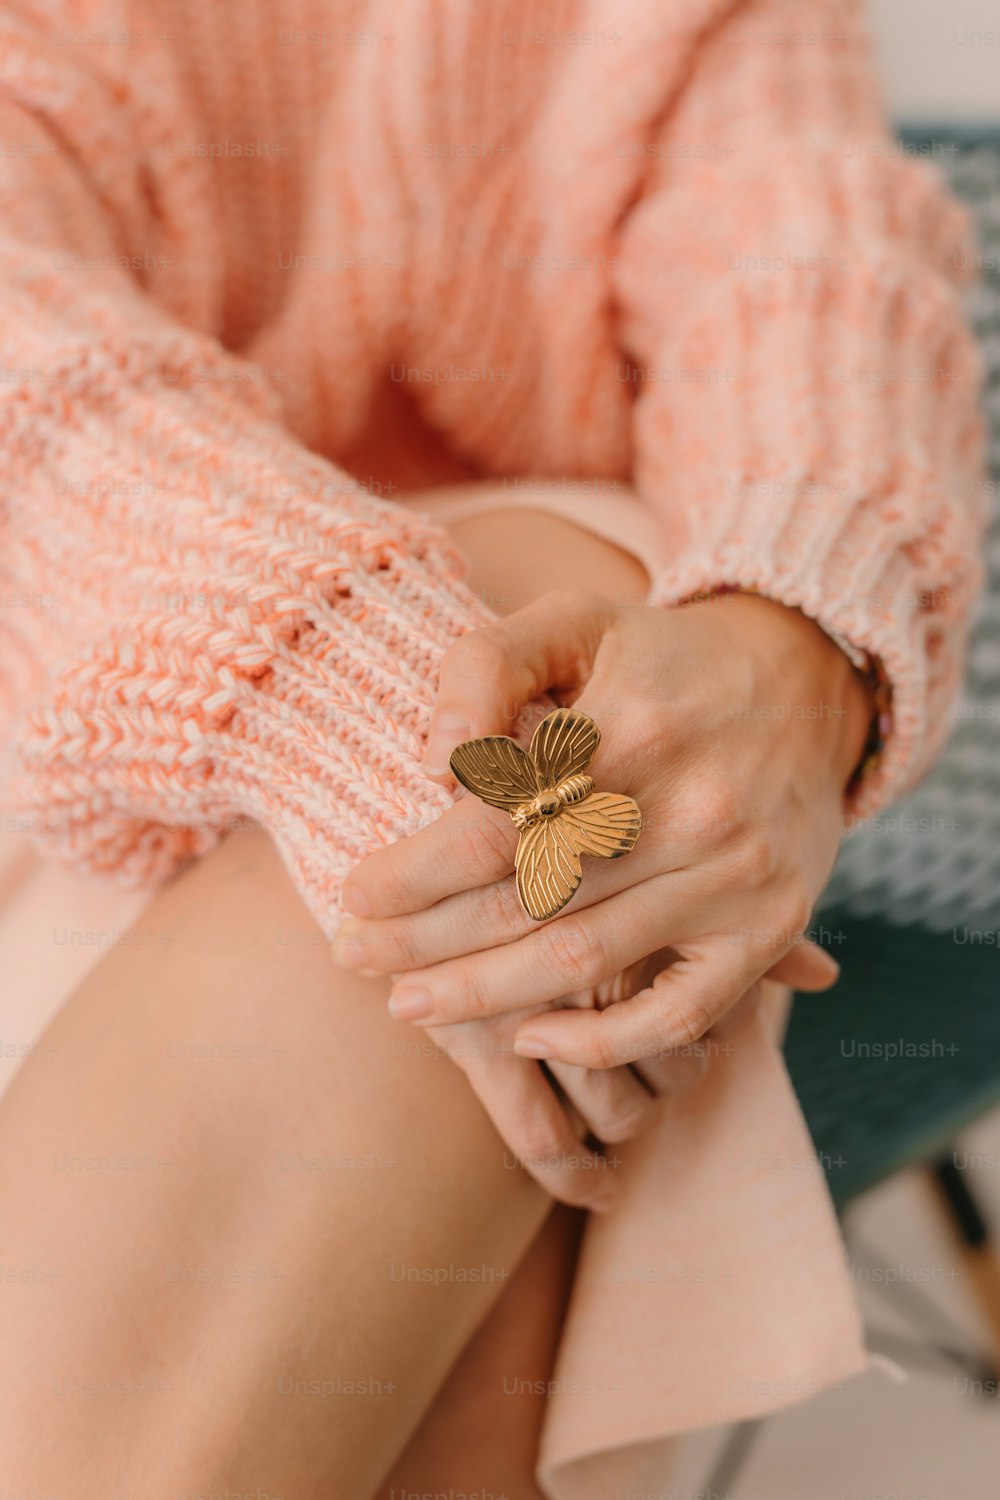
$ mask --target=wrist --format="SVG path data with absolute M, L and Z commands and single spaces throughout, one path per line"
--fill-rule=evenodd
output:
M 738 647 L 754 664 L 754 694 L 758 702 L 781 704 L 790 719 L 811 723 L 822 729 L 839 790 L 843 790 L 862 759 L 877 706 L 872 686 L 830 634 L 800 610 L 761 595 L 734 593 L 720 596 L 711 602 L 723 608 Z

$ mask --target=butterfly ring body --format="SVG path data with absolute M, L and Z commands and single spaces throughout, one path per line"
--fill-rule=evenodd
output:
M 514 809 L 511 813 L 512 820 L 519 831 L 533 826 L 542 818 L 555 816 L 565 807 L 584 800 L 594 791 L 594 782 L 590 776 L 578 775 L 569 778 L 557 787 L 544 790 L 530 802 Z
M 491 736 L 464 742 L 451 754 L 450 767 L 460 783 L 489 805 L 507 811 L 519 833 L 515 859 L 516 890 L 523 909 L 536 921 L 556 915 L 571 899 L 582 879 L 581 854 L 617 859 L 632 850 L 641 832 L 641 811 L 630 797 L 595 791 L 595 782 L 585 771 L 600 741 L 600 731 L 587 714 L 563 707 L 548 715 L 538 726 L 527 751 L 507 736 Z

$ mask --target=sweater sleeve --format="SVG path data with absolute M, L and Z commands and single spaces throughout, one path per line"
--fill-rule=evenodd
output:
M 861 783 L 852 811 L 868 815 L 914 781 L 943 737 L 960 666 L 965 626 L 979 579 L 978 547 L 984 513 L 977 355 L 957 294 L 970 261 L 965 215 L 928 167 L 891 140 L 883 126 L 860 8 L 853 0 L 750 0 L 731 7 L 700 40 L 683 90 L 645 146 L 650 168 L 641 196 L 623 222 L 615 284 L 637 396 L 633 416 L 635 482 L 666 527 L 672 560 L 655 584 L 652 601 L 669 605 L 728 585 L 755 589 L 801 610 L 880 663 L 891 688 L 890 726 L 883 756 Z
M 121 95 L 37 32 L 6 17 L 0 92 L 0 311 L 4 358 L 0 397 L 0 702 L 4 710 L 7 790 L 26 825 L 77 867 L 141 881 L 157 878 L 212 844 L 235 818 L 252 818 L 272 831 L 310 906 L 328 931 L 334 926 L 340 877 L 373 844 L 412 830 L 451 800 L 421 774 L 418 758 L 438 657 L 449 641 L 487 616 L 461 582 L 462 562 L 438 529 L 371 494 L 291 439 L 266 388 L 209 334 L 189 331 L 143 292 L 141 269 L 156 197 L 131 147 L 132 123 Z

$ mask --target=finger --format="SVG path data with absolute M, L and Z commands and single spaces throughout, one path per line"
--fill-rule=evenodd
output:
M 353 869 L 344 884 L 342 901 L 346 911 L 357 917 L 383 919 L 421 911 L 454 894 L 497 881 L 512 872 L 518 834 L 510 818 L 468 795 L 416 834 L 371 854 Z
M 442 899 L 426 910 L 380 920 L 361 921 L 350 917 L 342 922 L 331 949 L 333 957 L 342 967 L 387 975 L 430 966 L 479 951 L 494 948 L 527 935 L 536 925 L 520 905 L 513 876 Z
M 805 992 L 819 992 L 830 988 L 836 983 L 840 975 L 840 967 L 835 958 L 810 940 L 796 944 L 774 965 L 767 971 L 767 977 L 789 985 L 793 989 Z
M 730 1055 L 735 1049 L 740 1033 L 756 1021 L 761 1001 L 761 985 L 755 982 L 704 1036 L 695 1041 L 635 1060 L 630 1066 L 657 1093 L 679 1097 L 694 1090 L 703 1081 L 715 1058 Z M 550 1072 L 555 1064 L 550 1062 L 546 1064 Z
M 694 1090 L 702 1081 L 708 1069 L 713 1048 L 712 1035 L 692 1043 L 637 1060 L 629 1067 L 655 1096 L 677 1098 Z M 605 1008 L 600 998 L 608 995 L 608 1003 L 618 1003 L 630 999 L 651 985 L 656 977 L 678 960 L 679 955 L 672 949 L 664 948 L 628 970 L 610 986 L 602 986 L 598 992 L 598 1004 L 590 1008 Z M 588 1076 L 602 1077 L 602 1070 L 588 1070 Z M 550 1073 L 557 1064 L 551 1062 L 546 1065 Z M 609 994 L 614 989 L 620 993 Z
M 638 1135 L 651 1121 L 656 1109 L 656 1098 L 631 1069 L 591 1070 L 553 1061 L 547 1069 L 578 1112 L 590 1133 L 599 1141 L 609 1144 L 626 1141 Z
M 451 833 L 428 840 L 412 871 L 411 888 L 404 899 L 434 901 L 424 909 L 364 920 L 349 918 L 342 923 L 332 948 L 333 958 L 344 967 L 381 974 L 396 974 L 502 946 L 538 931 L 538 924 L 521 907 L 513 874 L 466 888 L 435 901 L 454 856 L 449 844 L 458 831 L 454 824 Z M 612 895 L 635 886 L 651 876 L 669 873 L 655 868 L 652 853 L 644 860 L 639 849 L 628 859 L 593 862 L 565 914 L 591 908 Z M 416 844 L 428 830 L 394 847 L 393 881 L 407 876 L 411 857 L 418 859 Z M 388 894 L 383 880 L 373 898 L 385 902 Z M 366 884 L 369 877 L 365 866 L 358 866 L 359 879 Z M 465 851 L 470 867 L 477 857 L 476 848 Z M 495 863 L 500 864 L 508 843 L 505 838 Z M 479 857 L 485 864 L 490 858 L 488 851 Z
M 509 732 L 523 707 L 550 687 L 575 686 L 587 678 L 599 641 L 618 610 L 611 600 L 585 590 L 553 591 L 499 622 L 465 634 L 448 649 L 441 661 L 438 690 L 429 726 L 423 766 L 430 777 L 450 777 L 449 756 L 457 744 L 470 738 Z
M 514 1046 L 518 1055 L 560 1060 L 592 1068 L 607 1068 L 661 1056 L 696 1043 L 759 978 L 765 961 L 757 948 L 736 949 L 719 939 L 709 942 L 663 971 L 643 993 L 599 1012 L 555 1011 L 529 1019 L 519 1028 Z
M 603 1213 L 613 1206 L 617 1193 L 613 1167 L 584 1146 L 571 1126 L 565 1107 L 539 1066 L 508 1054 L 487 1059 L 470 1058 L 464 1065 L 469 1081 L 510 1153 L 551 1196 L 570 1205 Z
M 432 1026 L 482 1018 L 516 1010 L 544 1006 L 573 993 L 589 991 L 668 942 L 662 930 L 669 920 L 671 943 L 675 933 L 682 937 L 694 936 L 685 929 L 696 924 L 704 910 L 704 877 L 685 871 L 647 881 L 595 905 L 554 919 L 516 942 L 407 973 L 390 992 L 390 1010 L 399 1019 Z

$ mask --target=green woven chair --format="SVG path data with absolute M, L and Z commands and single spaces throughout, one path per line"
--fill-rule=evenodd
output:
M 842 968 L 841 982 L 829 996 L 800 997 L 793 1009 L 786 1041 L 786 1059 L 835 1203 L 842 1211 L 858 1196 L 905 1166 L 950 1154 L 950 1142 L 987 1110 L 1000 1103 L 1000 954 L 997 939 L 972 941 L 972 929 L 935 934 L 920 926 L 892 927 L 875 918 L 859 919 L 825 911 L 822 925 L 841 939 L 835 951 Z

